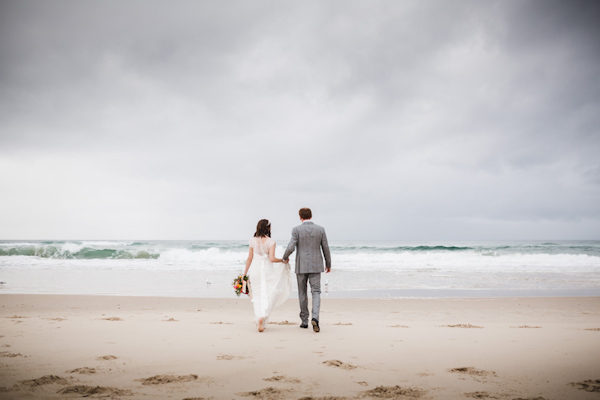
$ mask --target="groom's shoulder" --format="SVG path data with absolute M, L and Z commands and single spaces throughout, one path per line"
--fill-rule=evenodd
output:
M 299 226 L 307 228 L 311 231 L 320 231 L 324 232 L 325 231 L 324 227 L 321 226 L 311 221 L 310 221 L 309 225 L 308 223 L 306 223 Z

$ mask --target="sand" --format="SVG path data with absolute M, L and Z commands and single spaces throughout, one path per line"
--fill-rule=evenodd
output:
M 600 298 L 390 299 L 322 299 L 321 333 L 299 328 L 297 300 L 291 299 L 274 312 L 265 332 L 257 333 L 249 299 L 213 299 L 37 295 L 0 295 L 0 399 L 58 399 L 81 398 L 150 399 L 458 399 L 600 399 Z

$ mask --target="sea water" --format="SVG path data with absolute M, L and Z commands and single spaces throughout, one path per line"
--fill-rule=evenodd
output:
M 322 292 L 329 297 L 451 297 L 540 296 L 600 296 L 600 241 L 515 241 L 493 242 L 428 242 L 330 241 L 333 271 L 322 275 Z M 0 293 L 43 294 L 82 294 L 191 297 L 236 297 L 231 284 L 234 278 L 243 271 L 248 253 L 248 241 L 0 241 L 0 288 Z M 277 257 L 281 257 L 287 244 L 287 240 L 278 240 Z M 291 260 L 292 272 L 294 259 L 292 254 Z

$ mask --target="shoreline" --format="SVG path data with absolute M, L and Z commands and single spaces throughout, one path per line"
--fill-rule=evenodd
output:
M 380 289 L 376 290 L 370 289 L 350 290 L 346 291 L 336 290 L 328 291 L 322 290 L 321 298 L 342 299 L 428 299 L 493 298 L 534 298 L 571 297 L 600 297 L 600 289 L 576 289 L 534 290 L 512 289 Z M 175 298 L 200 299 L 230 299 L 243 298 L 244 296 L 237 297 L 232 290 L 199 290 L 192 294 L 185 292 L 178 295 L 159 293 L 143 293 L 137 294 L 115 293 L 58 293 L 4 292 L 0 286 L 0 297 L 6 295 L 59 296 L 63 295 L 76 296 L 140 297 Z M 297 290 L 292 289 L 290 298 L 297 299 Z
M 452 298 L 422 299 L 322 298 L 321 333 L 298 328 L 298 302 L 291 298 L 274 311 L 265 333 L 256 333 L 251 304 L 247 298 L 220 299 L 210 298 L 77 295 L 46 295 L 2 294 L 0 303 L 0 399 L 66 399 L 83 395 L 64 391 L 100 388 L 104 392 L 91 395 L 121 399 L 264 399 L 273 400 L 333 397 L 339 400 L 380 398 L 427 399 L 499 398 L 504 399 L 596 399 L 597 393 L 584 390 L 585 381 L 600 380 L 600 297 Z

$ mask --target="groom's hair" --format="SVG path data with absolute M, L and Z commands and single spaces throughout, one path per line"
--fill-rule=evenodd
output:
M 312 218 L 312 213 L 310 209 L 311 208 L 301 208 L 299 211 L 299 215 L 301 219 L 306 220 L 308 220 Z

